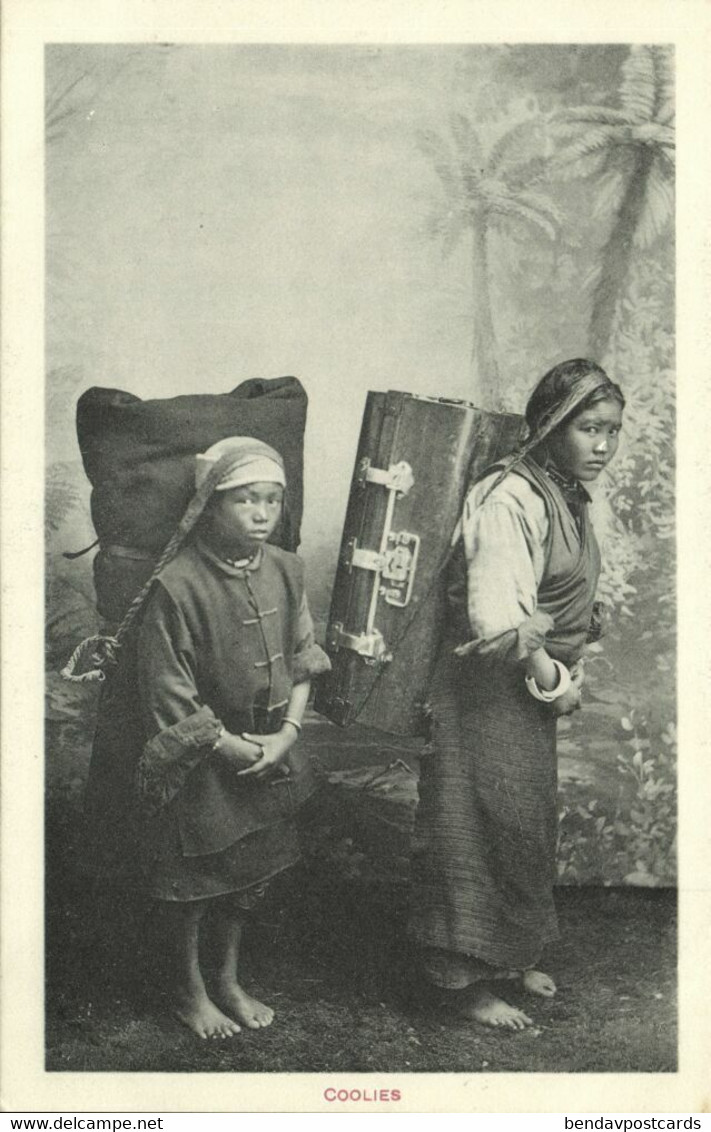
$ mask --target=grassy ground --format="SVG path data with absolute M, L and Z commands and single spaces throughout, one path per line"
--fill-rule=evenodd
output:
M 170 1018 L 160 992 L 166 949 L 161 925 L 146 908 L 88 891 L 79 880 L 63 883 L 61 899 L 50 900 L 47 937 L 47 1069 L 68 1071 L 243 1072 L 662 1072 L 675 1070 L 675 912 L 672 892 L 606 889 L 560 889 L 559 897 L 562 941 L 550 950 L 548 966 L 559 982 L 559 996 L 551 1001 L 520 998 L 537 1025 L 520 1035 L 496 1033 L 458 1019 L 447 1004 L 422 990 L 404 935 L 405 889 L 342 882 L 331 884 L 302 870 L 276 883 L 253 922 L 244 956 L 248 987 L 275 1007 L 278 1016 L 269 1030 L 243 1033 L 227 1043 L 201 1043 Z
M 379 877 L 402 876 L 407 837 L 402 817 L 388 825 L 385 803 L 366 810 L 360 805 L 361 831 L 380 870 L 355 869 L 350 879 L 325 855 L 276 882 L 257 912 L 245 944 L 246 986 L 276 1008 L 276 1021 L 267 1031 L 244 1032 L 227 1043 L 202 1043 L 172 1020 L 160 992 L 168 954 L 162 926 L 151 910 L 109 893 L 94 893 L 79 873 L 79 807 L 89 750 L 89 729 L 70 722 L 50 731 L 48 744 L 47 901 L 47 1069 L 59 1071 L 169 1072 L 665 1072 L 676 1068 L 675 999 L 676 956 L 675 896 L 672 890 L 591 887 L 558 889 L 561 940 L 547 955 L 547 967 L 558 981 L 559 995 L 552 1001 L 518 998 L 537 1025 L 520 1035 L 493 1032 L 459 1019 L 447 1003 L 427 992 L 418 979 L 416 963 L 405 938 L 406 884 L 385 884 Z M 401 757 L 417 767 L 416 743 L 401 745 L 356 728 L 343 732 L 312 716 L 304 740 L 324 772 L 386 764 Z M 353 807 L 337 809 L 331 796 L 325 808 L 330 829 L 347 842 Z

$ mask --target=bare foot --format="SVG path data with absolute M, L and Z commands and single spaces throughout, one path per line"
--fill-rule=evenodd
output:
M 237 1019 L 247 1027 L 253 1029 L 264 1028 L 270 1025 L 274 1017 L 274 1011 L 268 1006 L 260 1002 L 245 992 L 243 988 L 235 981 L 228 984 L 221 984 L 219 993 L 215 996 L 227 1013 L 232 1017 Z
M 495 1028 L 506 1028 L 519 1031 L 532 1024 L 532 1020 L 521 1010 L 496 997 L 487 991 L 479 989 L 461 996 L 458 1006 L 459 1013 L 465 1017 Z
M 522 972 L 522 984 L 525 989 L 531 993 L 544 997 L 553 997 L 556 993 L 557 988 L 551 976 L 539 971 L 533 969 L 529 969 Z
M 175 1017 L 202 1039 L 219 1039 L 230 1038 L 240 1032 L 240 1026 L 220 1011 L 205 993 L 179 992 L 173 1011 Z

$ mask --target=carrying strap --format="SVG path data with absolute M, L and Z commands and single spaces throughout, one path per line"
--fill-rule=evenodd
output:
M 110 544 L 101 550 L 108 556 L 135 561 L 154 561 L 156 558 L 156 553 L 148 550 L 141 548 L 116 544 Z
M 69 560 L 75 560 L 81 557 L 93 549 L 99 544 L 100 540 L 98 537 L 96 540 L 81 550 L 74 552 L 63 552 L 63 557 Z

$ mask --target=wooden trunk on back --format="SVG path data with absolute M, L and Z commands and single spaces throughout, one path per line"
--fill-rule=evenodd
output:
M 348 503 L 327 631 L 327 647 L 334 670 L 320 683 L 315 709 L 344 727 L 356 721 L 398 735 L 424 735 L 427 687 L 444 619 L 444 570 L 468 484 L 488 465 L 514 448 L 523 429 L 521 417 L 483 411 L 468 403 L 392 392 L 368 394 Z

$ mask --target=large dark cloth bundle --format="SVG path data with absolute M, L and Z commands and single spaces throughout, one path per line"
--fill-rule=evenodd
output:
M 298 548 L 303 504 L 303 443 L 308 397 L 296 377 L 247 380 L 227 394 L 200 394 L 145 401 L 121 390 L 93 387 L 81 395 L 77 407 L 77 432 L 84 468 L 92 485 L 91 514 L 101 546 L 93 565 L 99 613 L 110 622 L 120 621 L 133 597 L 150 575 L 157 556 L 174 531 L 194 490 L 194 456 L 225 437 L 244 434 L 267 442 L 281 453 L 285 462 L 288 486 L 284 518 L 272 540 L 289 551 Z

